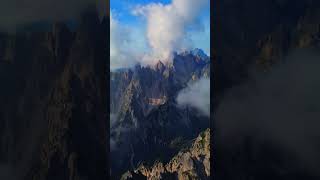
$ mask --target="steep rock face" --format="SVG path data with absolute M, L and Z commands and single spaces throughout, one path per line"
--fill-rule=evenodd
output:
M 210 67 L 209 57 L 203 58 L 196 56 L 186 52 L 185 53 L 177 54 L 176 55 L 172 63 L 165 65 L 160 61 L 153 67 L 142 67 L 138 65 L 135 68 L 116 71 L 111 73 L 111 85 L 110 89 L 111 105 L 111 113 L 119 114 L 118 119 L 122 119 L 125 114 L 130 103 L 137 101 L 142 109 L 143 115 L 148 114 L 152 108 L 152 101 L 161 101 L 157 104 L 163 104 L 168 100 L 177 94 L 178 91 L 185 87 L 190 80 L 196 80 L 204 76 L 209 78 Z
M 146 161 L 153 162 L 156 157 L 167 161 L 174 154 L 181 149 L 178 145 L 169 145 L 176 141 L 180 142 L 193 138 L 202 130 L 209 127 L 209 118 L 201 114 L 195 109 L 191 107 L 179 107 L 175 99 L 180 90 L 186 87 L 191 81 L 195 81 L 202 77 L 210 78 L 210 64 L 209 57 L 201 54 L 202 51 L 192 53 L 188 51 L 177 54 L 171 63 L 164 64 L 160 61 L 156 65 L 152 66 L 142 67 L 138 65 L 132 69 L 119 70 L 111 73 L 110 95 L 111 101 L 111 113 L 113 117 L 111 124 L 111 167 L 111 171 L 115 174 L 121 174 L 126 170 L 135 168 L 139 162 Z
M 139 65 L 132 69 L 119 70 L 111 73 L 111 85 L 110 89 L 111 105 L 111 113 L 125 112 L 120 108 L 125 106 L 120 103 L 127 103 L 133 100 L 135 95 L 138 99 L 142 99 L 141 102 L 144 114 L 148 113 L 150 109 L 145 102 L 149 99 L 160 99 L 166 96 L 169 98 L 173 96 L 188 83 L 192 76 L 201 77 L 203 73 L 210 72 L 209 65 L 210 67 L 209 57 L 201 58 L 203 57 L 196 56 L 189 52 L 185 52 L 180 54 L 176 54 L 172 63 L 165 65 L 160 61 L 153 67 L 142 67 Z
M 96 12 L 90 10 L 82 15 L 81 21 L 75 32 L 70 31 L 64 23 L 56 23 L 50 32 L 21 32 L 14 34 L 0 34 L 0 78 L 5 85 L 0 94 L 0 125 L 0 153 L 0 179 L 24 179 L 28 180 L 57 179 L 66 179 L 70 180 L 83 179 L 105 179 L 107 175 L 107 144 L 106 103 L 107 89 L 105 85 L 107 81 L 106 69 L 107 47 L 107 24 L 101 23 Z
M 141 165 L 135 170 L 133 172 L 129 171 L 125 173 L 122 177 L 122 179 L 139 179 L 135 177 L 140 176 L 146 177 L 144 178 L 150 180 L 171 179 L 175 179 L 184 180 L 188 179 L 192 180 L 197 179 L 201 180 L 210 179 L 210 130 L 208 129 L 203 132 L 196 138 L 192 144 L 188 149 L 182 150 L 175 156 L 166 164 L 158 161 L 150 168 L 143 165 Z

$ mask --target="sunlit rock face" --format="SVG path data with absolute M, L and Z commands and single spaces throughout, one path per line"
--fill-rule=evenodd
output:
M 163 105 L 167 100 L 166 96 L 158 98 L 149 98 L 148 103 L 149 105 L 156 106 Z
M 210 180 L 210 130 L 208 129 L 199 134 L 197 138 L 193 141 L 191 145 L 185 149 L 180 151 L 166 164 L 156 160 L 152 166 L 141 165 L 136 169 L 132 171 L 129 171 L 123 174 L 121 179 L 123 180 L 136 179 L 137 176 L 144 176 L 145 179 L 150 180 L 173 179 L 183 180 L 188 179 L 195 179 Z

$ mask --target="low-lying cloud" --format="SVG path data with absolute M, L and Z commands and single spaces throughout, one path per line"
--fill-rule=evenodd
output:
M 171 60 L 173 51 L 179 51 L 188 49 L 192 47 L 192 42 L 188 35 L 188 28 L 197 27 L 201 27 L 197 18 L 200 14 L 202 9 L 207 5 L 209 5 L 209 0 L 173 0 L 170 4 L 152 3 L 142 6 L 137 6 L 133 12 L 135 15 L 139 15 L 145 17 L 147 22 L 147 37 L 148 43 L 152 50 L 150 53 L 141 60 L 142 64 L 153 64 L 157 63 L 160 59 L 164 62 Z M 203 28 L 195 28 L 200 30 Z
M 243 142 L 244 138 L 250 137 L 258 142 L 267 142 L 288 154 L 292 154 L 298 159 L 296 165 L 300 167 L 304 167 L 306 172 L 320 177 L 319 169 L 320 165 L 320 150 L 319 141 L 320 133 L 319 129 L 320 125 L 320 78 L 319 74 L 320 64 L 320 54 L 312 50 L 303 50 L 292 53 L 286 58 L 284 62 L 277 65 L 267 74 L 254 74 L 255 78 L 253 83 L 249 83 L 240 87 L 234 88 L 230 91 L 226 95 L 219 105 L 215 113 L 216 141 L 218 141 L 220 147 L 239 147 L 239 142 Z M 284 158 L 283 161 L 290 161 Z
M 115 130 L 115 126 L 117 118 L 117 115 L 113 113 L 111 113 L 110 116 L 110 132 L 111 132 L 110 134 L 114 132 Z M 110 136 L 110 149 L 111 151 L 115 150 L 117 146 L 116 143 L 116 139 L 114 137 Z
M 127 138 L 126 138 L 128 134 L 138 126 L 136 119 L 133 119 L 134 125 L 132 126 L 122 126 L 118 124 L 117 125 L 118 115 L 115 113 L 111 113 L 110 116 L 110 151 L 120 150 L 119 149 L 119 144 L 117 143 L 120 143 L 124 141 L 126 141 Z M 117 135 L 122 134 L 119 136 Z
M 186 89 L 181 90 L 176 99 L 178 104 L 178 105 L 185 106 L 191 106 L 197 109 L 202 113 L 207 116 L 210 116 L 210 79 L 208 78 L 204 78 L 204 77 L 194 82 L 190 83 Z

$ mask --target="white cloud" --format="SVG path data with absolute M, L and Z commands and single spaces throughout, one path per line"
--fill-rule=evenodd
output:
M 124 26 L 114 17 L 112 12 L 110 12 L 110 69 L 113 70 L 119 68 L 126 68 L 134 66 L 137 62 L 136 61 L 137 58 L 133 50 L 131 49 L 132 45 L 131 30 Z
M 143 6 L 138 6 L 134 9 L 133 14 L 137 15 L 141 15 L 146 18 L 147 22 L 147 36 L 148 42 L 153 51 L 149 53 L 153 54 L 146 56 L 142 59 L 142 63 L 152 64 L 157 63 L 160 58 L 163 61 L 167 61 L 171 59 L 172 51 L 178 51 L 188 49 L 192 47 L 192 42 L 188 33 L 187 29 L 193 25 L 198 23 L 200 23 L 196 21 L 203 8 L 207 5 L 209 5 L 209 0 L 173 0 L 171 4 L 166 5 L 159 3 L 153 3 Z
M 209 78 L 205 78 L 203 77 L 197 81 L 189 84 L 189 86 L 181 91 L 178 95 L 177 97 L 177 101 L 179 105 L 184 106 L 188 105 L 196 108 L 200 111 L 206 116 L 210 116 L 210 80 Z

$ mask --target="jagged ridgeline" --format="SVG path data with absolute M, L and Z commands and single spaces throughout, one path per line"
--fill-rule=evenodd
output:
M 210 129 L 206 129 L 206 130 L 200 133 L 199 135 L 192 143 L 189 147 L 178 152 L 167 164 L 163 164 L 161 161 L 157 161 L 150 167 L 145 167 L 142 163 L 136 170 L 126 172 L 121 178 L 121 180 L 134 179 L 164 179 L 171 180 L 177 179 L 182 180 L 189 179 L 210 180 Z
M 111 147 L 111 172 L 112 178 L 117 179 L 136 179 L 135 176 L 143 176 L 149 179 L 168 179 L 169 177 L 182 179 L 185 177 L 193 178 L 208 179 L 211 174 L 207 170 L 210 158 L 206 159 L 209 154 L 196 158 L 188 152 L 187 155 L 177 155 L 181 165 L 190 168 L 184 171 L 182 167 L 174 167 L 170 170 L 164 170 L 164 164 L 170 163 L 171 159 L 180 151 L 190 149 L 195 138 L 202 132 L 210 127 L 209 116 L 193 106 L 185 106 L 180 104 L 177 98 L 182 90 L 188 88 L 192 84 L 205 79 L 209 80 L 205 87 L 209 89 L 210 67 L 210 58 L 201 49 L 196 49 L 179 53 L 175 53 L 172 61 L 164 63 L 160 60 L 157 64 L 150 66 L 143 66 L 137 65 L 133 68 L 116 70 L 111 72 L 110 90 L 111 112 L 111 133 L 110 137 Z M 151 173 L 152 169 L 151 167 L 156 162 L 155 166 L 161 164 L 158 175 Z M 136 170 L 142 168 L 148 168 L 144 170 Z M 136 174 L 131 172 L 135 171 L 140 171 Z M 207 165 L 198 165 L 203 163 Z
M 95 8 L 89 8 L 73 23 L 49 23 L 49 26 L 33 25 L 15 32 L 0 32 L 0 81 L 2 85 L 0 89 L 0 180 L 75 180 L 86 179 L 95 180 L 108 179 L 107 162 L 107 98 L 108 90 L 106 86 L 107 79 L 108 26 L 106 17 L 101 17 Z

